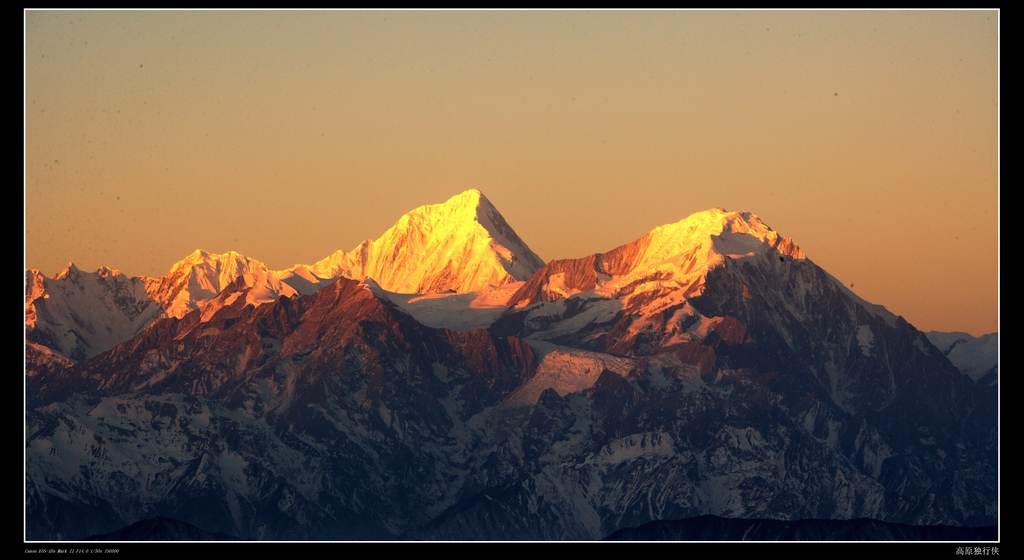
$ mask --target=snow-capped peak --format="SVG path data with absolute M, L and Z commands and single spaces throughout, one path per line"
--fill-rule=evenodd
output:
M 805 260 L 804 252 L 788 237 L 782 236 L 751 212 L 729 211 L 723 208 L 710 208 L 690 215 L 679 221 L 657 227 L 637 239 L 606 252 L 579 259 L 552 262 L 526 282 L 509 301 L 510 306 L 519 307 L 539 301 L 552 301 L 595 289 L 603 297 L 621 299 L 625 306 L 640 305 L 634 311 L 650 314 L 678 304 L 686 298 L 702 293 L 707 273 L 731 260 L 750 260 L 757 257 L 757 262 L 774 267 L 782 265 L 778 259 Z
M 147 287 L 151 296 L 163 306 L 167 315 L 173 317 L 181 317 L 190 311 L 199 307 L 202 302 L 210 300 L 240 277 L 244 278 L 246 286 L 255 288 L 253 295 L 259 299 L 273 299 L 280 295 L 294 296 L 295 291 L 285 285 L 260 261 L 246 257 L 235 251 L 217 254 L 197 249 L 172 266 L 167 276 L 150 280 Z
M 177 270 L 199 265 L 204 265 L 216 267 L 245 266 L 248 262 L 263 264 L 254 259 L 250 259 L 233 250 L 222 253 L 212 253 L 201 249 L 197 249 L 172 265 L 170 272 L 172 274 Z
M 723 208 L 713 208 L 708 210 L 697 212 L 677 222 L 657 227 L 642 238 L 645 247 L 634 267 L 655 263 L 700 248 L 706 249 L 709 256 L 736 257 L 757 254 L 773 249 L 782 255 L 795 259 L 806 259 L 804 253 L 791 238 L 780 235 L 752 212 L 729 211 Z
M 463 208 L 474 210 L 483 202 L 490 205 L 490 203 L 479 189 L 474 188 L 470 188 L 451 197 L 443 203 L 428 205 L 424 205 L 414 210 L 414 211 L 431 207 L 436 207 L 441 206 L 454 209 Z
M 26 281 L 26 326 L 28 339 L 43 344 L 71 358 L 81 359 L 95 355 L 132 336 L 161 313 L 161 309 L 148 295 L 145 288 L 146 278 L 128 277 L 113 269 L 102 267 L 95 272 L 82 272 L 74 264 L 70 264 L 51 280 L 35 270 L 28 270 Z
M 543 261 L 521 240 L 489 200 L 478 189 L 469 189 L 450 198 L 443 203 L 420 206 L 405 214 L 377 239 L 364 241 L 349 252 L 338 251 L 313 265 L 310 270 L 320 278 L 349 277 L 357 280 L 371 277 L 385 290 L 403 293 L 423 293 L 447 291 L 470 292 L 523 280 L 543 265 Z

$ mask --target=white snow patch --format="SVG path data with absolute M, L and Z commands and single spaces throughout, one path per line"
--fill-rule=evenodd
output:
M 605 369 L 624 377 L 633 369 L 635 363 L 632 359 L 548 344 L 540 341 L 530 340 L 530 344 L 544 354 L 535 374 L 528 382 L 517 389 L 504 400 L 505 406 L 521 406 L 535 404 L 543 390 L 551 388 L 561 395 L 579 392 L 591 387 Z
M 869 325 L 860 325 L 856 335 L 859 346 L 863 354 L 870 355 L 874 344 L 874 334 Z
M 526 279 L 543 265 L 543 261 L 522 242 L 500 214 L 479 190 L 470 189 L 451 198 L 443 203 L 420 206 L 400 217 L 398 221 L 375 240 L 366 240 L 348 252 L 340 250 L 309 267 L 310 272 L 321 278 L 345 277 L 359 279 L 371 276 L 386 290 L 402 293 L 424 293 L 451 290 L 461 293 L 474 292 Z
M 429 327 L 457 330 L 468 330 L 488 327 L 508 309 L 506 303 L 513 293 L 521 286 L 523 282 L 516 282 L 505 286 L 468 293 L 404 294 L 383 291 L 384 296 L 419 322 Z
M 674 443 L 670 434 L 663 432 L 644 432 L 627 436 L 614 441 L 605 446 L 596 455 L 589 459 L 604 465 L 613 465 L 642 457 L 671 457 L 674 453 Z

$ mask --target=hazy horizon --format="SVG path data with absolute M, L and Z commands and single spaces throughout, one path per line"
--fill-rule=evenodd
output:
M 26 266 L 53 275 L 71 260 L 87 271 L 105 265 L 132 275 L 159 275 L 192 250 L 237 251 L 277 269 L 314 261 L 384 232 L 403 213 L 474 187 L 483 191 L 532 250 L 546 260 L 585 256 L 631 241 L 655 227 L 712 207 L 751 211 L 802 246 L 809 258 L 873 303 L 880 303 L 922 329 L 991 333 L 997 322 L 997 13 L 993 11 L 901 12 L 115 12 L 28 11 L 26 15 Z

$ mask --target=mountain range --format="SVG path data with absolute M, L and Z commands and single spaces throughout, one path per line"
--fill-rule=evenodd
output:
M 338 251 L 311 265 L 296 265 L 285 270 L 272 270 L 262 262 L 232 251 L 218 255 L 198 249 L 178 262 L 162 277 L 129 277 L 117 270 L 103 267 L 92 273 L 79 270 L 72 262 L 52 279 L 33 269 L 26 271 L 26 326 L 29 339 L 46 345 L 75 360 L 88 359 L 133 336 L 159 317 L 181 318 L 191 311 L 202 308 L 206 317 L 214 313 L 213 301 L 236 281 L 246 288 L 246 302 L 258 305 L 286 297 L 312 293 L 336 278 L 372 279 L 384 289 L 399 293 L 479 292 L 527 279 L 544 262 L 532 252 L 479 190 L 470 189 L 441 204 L 421 206 L 404 215 L 377 239 L 364 241 L 350 251 Z
M 711 209 L 663 226 L 605 253 L 543 263 L 482 193 L 473 188 L 439 204 L 416 207 L 378 237 L 310 264 L 277 271 L 238 253 L 192 252 L 162 277 L 129 277 L 109 268 L 86 273 L 71 265 L 51 279 L 33 269 L 26 272 L 27 509 L 28 537 L 62 539 L 109 533 L 145 519 L 172 518 L 209 532 L 251 539 L 597 539 L 650 522 L 702 516 L 788 520 L 865 518 L 914 525 L 985 526 L 996 524 L 998 413 L 997 334 L 923 333 L 905 320 L 861 298 L 809 259 L 794 240 L 777 232 L 753 213 Z

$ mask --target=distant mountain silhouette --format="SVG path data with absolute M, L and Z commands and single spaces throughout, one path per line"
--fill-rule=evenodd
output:
M 140 521 L 118 530 L 109 533 L 91 536 L 84 539 L 90 541 L 222 541 L 239 540 L 235 537 L 221 533 L 211 533 L 185 522 L 169 518 L 159 517 Z
M 814 519 L 789 521 L 779 520 L 726 518 L 708 515 L 681 520 L 665 520 L 653 521 L 637 527 L 622 529 L 613 533 L 604 539 L 610 541 L 666 541 L 670 540 L 687 541 L 918 541 L 979 541 L 996 540 L 998 533 L 996 526 L 981 527 L 927 526 L 898 524 L 869 519 L 835 520 Z

